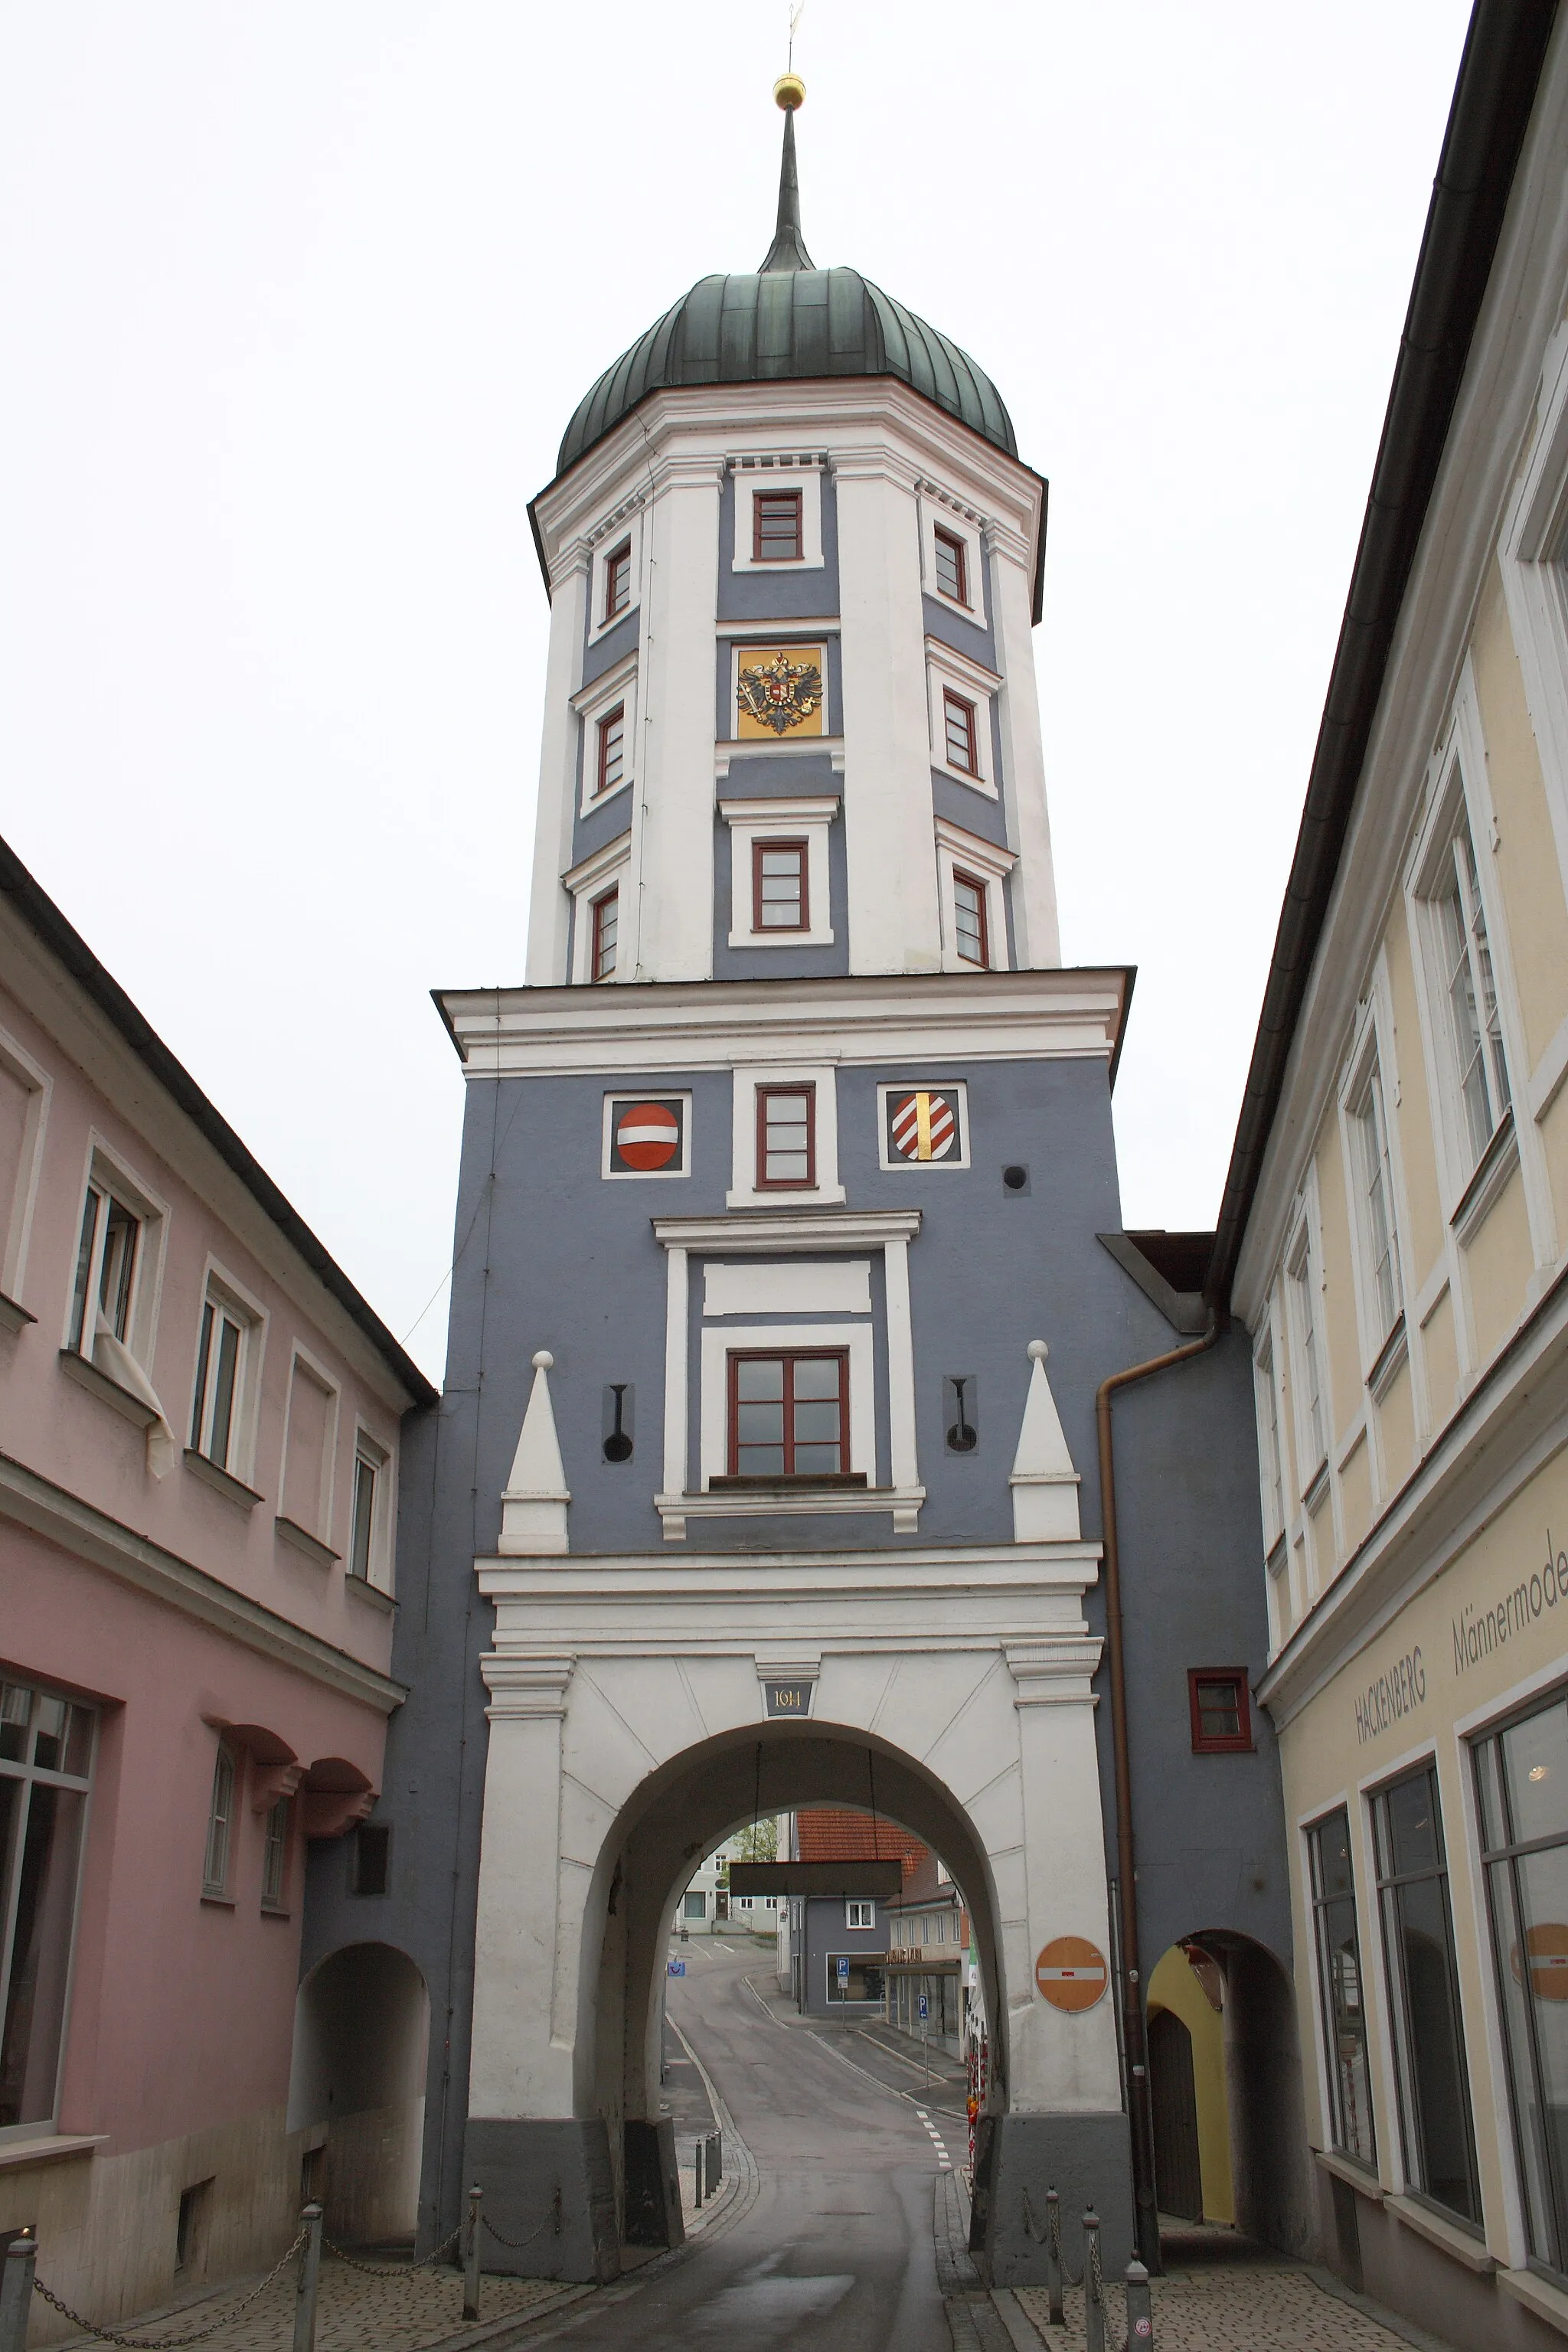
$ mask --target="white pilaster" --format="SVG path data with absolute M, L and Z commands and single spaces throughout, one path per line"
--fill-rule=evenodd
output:
M 684 1495 L 688 1482 L 689 1425 L 689 1251 L 680 1245 L 668 1248 L 663 1491 L 669 1496 Z M 666 1536 L 675 1539 L 685 1535 L 684 1520 L 672 1533 L 671 1521 L 666 1519 Z
M 520 1659 L 490 1654 L 479 1662 L 490 1699 L 479 1879 L 478 1885 L 469 2113 L 478 2117 L 569 2116 L 573 2114 L 572 2048 L 556 2044 L 552 2030 L 559 1902 L 562 1737 L 573 1663 L 569 1657 Z
M 574 864 L 574 828 L 576 797 L 577 719 L 570 700 L 577 683 L 584 632 L 591 556 L 587 542 L 578 538 L 562 550 L 552 565 L 551 621 L 546 672 L 531 900 L 525 975 L 530 985 L 563 984 L 568 979 L 570 902 L 560 877 Z
M 639 719 L 643 740 L 635 794 L 629 884 L 623 908 L 618 977 L 641 981 L 701 980 L 711 977 L 713 926 L 713 751 L 715 737 L 718 543 L 722 457 L 663 454 L 654 461 L 655 491 L 645 510 L 646 614 Z
M 894 1488 L 906 1491 L 919 1486 L 914 1365 L 907 1239 L 890 1238 L 884 1245 L 890 1482 Z M 905 1528 L 895 1515 L 894 1532 L 912 1532 L 919 1515 L 913 1513 Z
M 1059 967 L 1061 956 L 1032 632 L 1032 548 L 1015 531 L 993 523 L 986 533 L 998 668 L 1005 681 L 999 698 L 1004 801 L 1009 842 L 1019 856 L 1010 885 L 1017 967 Z
M 941 970 L 942 956 L 931 770 L 918 507 L 914 468 L 904 468 L 885 446 L 843 451 L 835 459 L 838 526 L 850 970 L 855 972 L 928 972 Z

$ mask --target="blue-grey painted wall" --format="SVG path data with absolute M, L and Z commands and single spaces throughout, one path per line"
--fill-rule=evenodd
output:
M 736 478 L 727 467 L 721 492 L 718 618 L 747 623 L 831 618 L 838 614 L 839 601 L 836 484 L 826 467 L 821 473 L 823 566 L 802 570 L 782 565 L 763 571 L 737 571 L 733 564 Z M 805 478 L 802 472 L 760 470 L 743 475 L 745 488 L 799 488 Z

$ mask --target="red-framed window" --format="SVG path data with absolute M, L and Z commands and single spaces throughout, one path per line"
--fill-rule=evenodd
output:
M 1247 1673 L 1244 1668 L 1189 1669 L 1188 1681 L 1193 1753 L 1244 1752 L 1253 1748 Z
M 756 1167 L 758 1189 L 809 1189 L 816 1186 L 815 1149 L 815 1085 L 785 1087 L 760 1087 L 757 1090 Z
M 943 715 L 945 752 L 950 763 L 969 774 L 978 774 L 976 746 L 976 709 L 974 703 L 959 695 L 950 688 L 943 688 Z
M 982 878 L 955 868 L 953 872 L 954 922 L 956 951 L 960 959 L 984 970 L 990 967 L 988 937 L 987 887 Z
M 592 902 L 591 977 L 595 982 L 614 976 L 616 966 L 618 919 L 618 887 L 613 887 Z
M 631 548 L 629 538 L 614 550 L 605 561 L 605 589 L 604 619 L 606 623 L 614 619 L 629 606 L 631 593 Z
M 849 1465 L 847 1351 L 738 1353 L 729 1355 L 728 1463 L 731 1476 L 814 1478 L 842 1475 Z
M 797 489 L 760 491 L 753 492 L 753 562 L 796 561 L 803 555 L 803 493 Z
M 795 840 L 754 841 L 752 848 L 752 929 L 757 932 L 804 931 L 809 928 L 807 842 Z
M 615 790 L 625 779 L 625 706 L 619 704 L 597 722 L 596 734 L 595 797 Z
M 934 531 L 934 556 L 936 584 L 941 593 L 967 607 L 970 603 L 967 582 L 968 551 L 964 541 L 950 532 L 937 527 Z

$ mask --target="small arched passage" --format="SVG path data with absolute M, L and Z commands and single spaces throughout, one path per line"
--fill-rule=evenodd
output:
M 304 2135 L 305 2150 L 319 2149 L 311 2185 L 325 2205 L 327 2233 L 346 2243 L 374 2244 L 413 2237 L 416 2222 L 430 2005 L 422 1972 L 405 1954 L 384 1943 L 361 1943 L 341 1948 L 320 1962 L 299 1987 L 287 2128 Z
M 991 2101 L 1004 2103 L 1007 2076 L 1006 2015 L 997 1995 L 996 1903 L 990 1865 L 969 1816 L 932 1774 L 898 1750 L 831 1727 L 786 1724 L 716 1738 L 679 1754 L 637 1786 L 602 1846 L 584 1916 L 575 2094 L 578 2115 L 605 2119 L 619 2201 L 630 2227 L 649 2227 L 649 2201 L 659 2190 L 656 2152 L 662 1982 L 667 1942 L 677 1901 L 697 1862 L 745 1822 L 822 1802 L 859 1807 L 910 1832 L 939 1854 L 957 1885 L 973 1920 L 984 2004 L 992 2038 Z
M 1203 2000 L 1218 2001 L 1232 2212 L 1210 2217 L 1231 2220 L 1243 2235 L 1296 2256 L 1308 2254 L 1315 2242 L 1311 2185 L 1305 2168 L 1306 2137 L 1296 2005 L 1289 1975 L 1275 1955 L 1257 1940 L 1233 1930 L 1199 1930 L 1164 1956 L 1148 1980 L 1151 2019 L 1158 2007 L 1183 2011 L 1202 2045 Z M 1172 1985 L 1173 1963 L 1194 1981 L 1190 1997 Z

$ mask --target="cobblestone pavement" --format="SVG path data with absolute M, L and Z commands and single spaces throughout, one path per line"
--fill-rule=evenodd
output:
M 369 2277 L 323 2254 L 319 2288 L 316 2352 L 426 2352 L 437 2346 L 482 2343 L 494 2324 L 544 2304 L 563 2291 L 555 2282 L 485 2276 L 481 2284 L 479 2321 L 467 2327 L 463 2323 L 461 2273 L 445 2267 Z M 292 2266 L 250 2307 L 205 2340 L 214 2352 L 291 2352 L 294 2310 L 294 2272 Z M 226 2289 L 158 2318 L 120 2325 L 148 2337 L 189 2334 L 203 2326 L 235 2290 Z M 85 2350 L 96 2339 L 79 2336 L 69 2340 Z
M 1356 2307 L 1322 2289 L 1300 2268 L 1263 2259 L 1174 2265 L 1167 2276 L 1151 2283 L 1155 2343 L 1161 2352 L 1407 2352 L 1410 2336 L 1395 2334 Z M 1049 2326 L 1047 2293 L 1042 2288 L 1016 2289 L 1016 2301 L 1053 2352 L 1079 2352 L 1084 2341 L 1084 2296 L 1082 2287 L 1067 2290 L 1063 2327 Z M 1119 2347 L 1127 2341 L 1123 2291 L 1108 2282 L 1106 2342 Z

